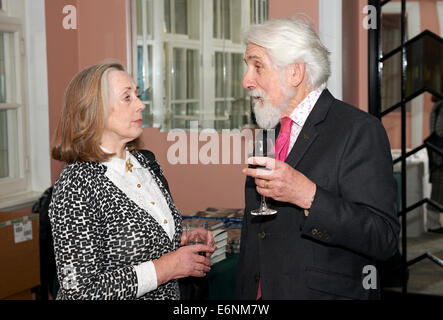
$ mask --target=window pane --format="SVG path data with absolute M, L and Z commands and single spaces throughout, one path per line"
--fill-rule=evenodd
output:
M 171 15 L 170 0 L 165 0 L 164 3 L 165 4 L 164 11 L 164 32 L 167 33 L 171 33 Z
M 199 99 L 199 63 L 198 59 L 199 55 L 197 50 L 178 48 L 174 48 L 173 51 L 173 91 L 172 100 L 189 99 Z
M 152 16 L 150 11 L 152 10 L 151 5 L 150 7 L 151 1 L 146 0 L 146 14 L 145 12 L 146 17 L 146 21 L 145 21 L 147 33 L 150 36 L 152 36 L 153 31 L 152 24 Z
M 172 76 L 173 78 L 173 82 L 172 99 L 174 100 L 185 99 L 185 96 L 183 88 L 186 84 L 184 76 L 185 76 L 185 70 L 184 51 L 186 49 L 178 48 L 173 48 L 173 72 Z
M 226 70 L 225 72 L 224 53 L 222 52 L 216 52 L 215 55 L 215 88 L 216 98 L 221 98 L 225 96 L 225 78 Z
M 268 0 L 264 0 L 263 2 L 264 10 L 263 8 L 264 12 L 264 19 L 266 22 L 269 18 L 269 7 Z
M 6 32 L 0 32 L 0 103 L 17 103 L 16 92 L 15 57 L 15 53 L 14 46 L 15 48 L 14 34 Z
M 9 169 L 8 152 L 8 148 L 7 117 L 6 110 L 1 110 L 0 113 L 0 178 L 4 178 L 9 176 Z
M 219 25 L 218 12 L 217 7 L 220 0 L 213 0 L 213 36 L 214 38 L 218 38 L 218 23 Z
M 187 25 L 187 0 L 175 0 L 175 33 L 180 34 L 188 34 Z
M 262 4 L 260 0 L 259 0 L 257 4 L 258 8 L 258 20 L 261 24 L 263 22 L 262 17 L 263 17 L 262 13 L 263 15 L 262 8 Z
M 244 65 L 243 56 L 244 55 L 235 53 L 233 54 L 232 55 L 232 61 L 231 76 L 232 74 L 231 91 L 232 93 L 234 98 L 245 97 L 245 91 L 242 87 L 242 82 L 244 73 L 243 71 Z
M 199 51 L 194 49 L 178 48 L 173 48 L 173 59 L 172 63 L 173 67 L 173 72 L 171 73 L 172 81 L 172 97 L 171 101 L 172 119 L 172 128 L 189 128 L 189 120 L 197 120 L 199 117 L 199 107 L 200 103 L 197 101 L 200 97 L 199 90 L 199 70 L 200 66 L 199 61 Z
M 198 54 L 197 50 L 187 50 L 186 58 L 187 70 L 187 83 L 186 81 L 187 87 L 187 99 L 194 99 L 198 98 L 199 77 L 198 76 Z
M 251 23 L 254 24 L 259 24 L 264 22 L 269 19 L 268 18 L 268 0 L 251 0 Z
M 0 110 L 0 178 L 4 178 L 9 177 L 13 178 L 18 177 L 18 162 L 17 139 L 18 135 L 17 128 L 17 110 Z
M 233 43 L 241 44 L 242 43 L 241 39 L 242 29 L 241 31 L 242 21 L 242 11 L 243 5 L 241 1 L 234 1 L 232 2 L 231 3 L 231 29 L 230 33 L 231 35 L 230 39 L 231 39 Z
M 216 101 L 215 108 L 215 123 L 214 121 L 215 130 L 230 129 L 229 116 L 228 108 L 229 102 L 221 101 L 217 102 Z
M 186 115 L 191 116 L 198 116 L 199 112 L 199 107 L 198 103 L 187 103 L 186 106 Z
M 172 111 L 173 115 L 172 124 L 172 128 L 190 128 L 190 121 L 197 120 L 199 112 L 199 103 L 176 103 L 172 105 Z
M 226 111 L 227 111 L 227 103 L 224 101 L 218 101 L 220 102 L 216 102 L 215 107 L 215 117 L 217 118 L 229 116 L 228 115 Z
M 172 108 L 174 116 L 186 116 L 187 112 L 186 108 L 186 104 L 184 103 L 177 103 L 172 105 Z
M 172 122 L 172 128 L 186 128 L 186 104 L 182 103 L 178 104 L 172 104 L 172 115 L 173 113 Z
M 136 3 L 136 8 L 137 34 L 138 36 L 142 36 L 143 34 L 142 26 L 143 22 L 142 15 L 142 0 L 137 0 Z
M 248 111 L 249 101 L 246 97 L 246 93 L 241 84 L 243 75 L 243 63 L 241 54 L 233 54 L 232 59 L 232 77 L 231 82 L 232 88 L 232 92 L 234 100 L 232 104 L 230 121 L 231 119 L 231 128 L 242 128 L 244 124 L 248 124 Z
M 232 54 L 231 79 L 231 90 L 234 100 L 232 104 L 231 111 L 230 119 L 231 123 L 231 128 L 242 128 L 244 124 L 248 124 L 248 100 L 244 97 L 246 97 L 246 92 L 242 86 L 242 81 L 244 73 L 243 71 L 244 69 L 243 55 L 238 53 Z
M 250 22 L 251 24 L 255 24 L 255 12 L 254 14 L 255 6 L 255 0 L 250 0 Z
M 137 51 L 138 59 L 137 82 L 137 86 L 139 87 L 139 91 L 140 99 L 145 103 L 146 107 L 143 111 L 143 126 L 153 126 L 152 94 L 152 70 L 153 66 L 152 61 L 152 46 L 148 45 L 147 47 L 147 54 L 148 62 L 146 66 L 144 59 L 143 50 L 143 46 L 138 46 Z
M 224 0 L 223 3 L 223 27 L 224 33 L 223 38 L 226 39 L 230 39 L 231 37 L 231 16 L 230 1 L 232 0 Z
M 145 109 L 143 110 L 142 115 L 143 127 L 153 127 L 153 114 L 152 103 L 145 103 Z
M 143 101 L 152 100 L 151 92 L 152 82 L 152 47 L 148 44 L 146 53 L 147 55 L 147 64 L 145 63 L 144 58 L 143 46 L 138 46 L 138 53 L 137 51 L 138 59 L 137 82 L 139 89 L 140 99 Z

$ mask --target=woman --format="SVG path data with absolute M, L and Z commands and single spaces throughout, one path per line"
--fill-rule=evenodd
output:
M 60 286 L 57 299 L 178 299 L 180 295 L 177 279 L 188 276 L 203 277 L 210 268 L 209 256 L 214 250 L 212 236 L 207 237 L 207 243 L 180 247 L 186 241 L 182 236 L 181 216 L 174 204 L 168 189 L 168 185 L 153 154 L 148 151 L 138 151 L 135 147 L 142 130 L 142 111 L 145 107 L 137 96 L 137 86 L 119 63 L 96 64 L 80 72 L 71 81 L 66 91 L 60 120 L 56 129 L 52 150 L 53 158 L 67 163 L 55 184 L 49 211 L 53 235 L 58 277 Z M 207 252 L 204 257 L 197 252 Z

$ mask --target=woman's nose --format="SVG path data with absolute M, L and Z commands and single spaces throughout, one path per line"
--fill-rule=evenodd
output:
M 146 107 L 146 106 L 143 102 L 139 97 L 137 97 L 138 103 L 138 109 L 144 110 Z

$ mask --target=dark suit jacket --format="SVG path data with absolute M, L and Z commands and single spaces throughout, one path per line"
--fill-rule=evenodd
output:
M 302 209 L 295 205 L 268 199 L 268 204 L 279 212 L 275 215 L 262 217 L 251 216 L 250 211 L 258 207 L 260 198 L 253 178 L 246 177 L 245 198 L 246 203 L 241 238 L 241 247 L 237 277 L 236 296 L 240 299 L 256 299 L 259 278 L 261 278 L 262 299 L 370 299 L 379 297 L 379 282 L 376 289 L 364 289 L 363 279 L 370 274 L 363 268 L 368 265 L 376 266 L 376 261 L 384 260 L 392 256 L 398 247 L 399 223 L 396 212 L 396 193 L 390 147 L 384 128 L 378 119 L 354 107 L 335 99 L 328 90 L 324 90 L 315 105 L 286 161 L 290 165 L 302 173 L 317 185 L 317 190 L 307 218 Z

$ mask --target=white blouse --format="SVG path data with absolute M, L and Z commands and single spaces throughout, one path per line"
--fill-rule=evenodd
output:
M 175 225 L 173 217 L 169 207 L 162 193 L 155 180 L 147 169 L 143 168 L 134 156 L 127 150 L 125 160 L 119 158 L 115 156 L 102 164 L 107 166 L 106 176 L 133 201 L 139 206 L 145 210 L 160 224 L 172 241 L 175 230 Z M 152 261 L 148 261 L 134 266 L 137 276 L 138 286 L 137 298 L 157 288 L 157 277 L 155 268 Z M 132 165 L 132 172 L 126 170 L 126 162 L 129 158 Z M 107 153 L 111 152 L 102 147 L 101 149 Z

